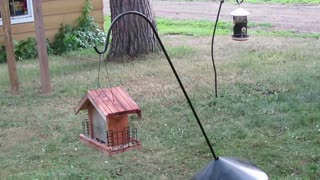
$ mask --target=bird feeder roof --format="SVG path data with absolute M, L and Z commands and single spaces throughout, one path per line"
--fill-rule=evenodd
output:
M 235 16 L 246 16 L 251 15 L 249 14 L 251 13 L 246 10 L 242 8 L 238 8 L 234 10 L 230 13 L 230 15 Z
M 94 90 L 90 90 L 81 100 L 75 108 L 75 114 L 82 110 L 90 108 L 89 107 L 91 103 L 97 111 L 103 116 L 106 117 L 110 117 L 120 115 L 138 113 L 136 114 L 140 115 L 141 111 L 139 107 L 128 94 L 126 91 L 119 87 L 116 87 L 112 88 Z

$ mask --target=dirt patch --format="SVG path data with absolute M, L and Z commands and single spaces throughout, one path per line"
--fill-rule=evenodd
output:
M 272 4 L 257 4 L 243 3 L 242 7 L 252 13 L 249 17 L 249 21 L 259 23 L 270 23 L 274 25 L 273 30 L 289 30 L 301 33 L 320 33 L 320 18 L 319 14 L 320 5 L 294 5 Z M 214 21 L 219 7 L 219 2 L 171 2 L 165 1 L 153 0 L 152 4 L 156 14 L 156 16 L 161 17 L 173 18 L 178 19 L 208 19 Z M 231 11 L 238 7 L 236 4 L 228 3 L 227 2 L 223 4 L 221 15 L 221 19 L 225 21 L 231 21 L 231 18 L 229 14 Z M 105 15 L 110 15 L 109 0 L 104 0 L 104 11 Z

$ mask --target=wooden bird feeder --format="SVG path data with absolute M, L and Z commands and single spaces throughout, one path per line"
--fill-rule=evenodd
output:
M 130 128 L 128 118 L 128 114 L 136 114 L 141 118 L 141 111 L 137 104 L 131 98 L 126 91 L 119 87 L 114 87 L 114 88 L 94 90 L 90 90 L 81 100 L 75 109 L 75 114 L 82 110 L 87 110 L 88 114 L 88 120 L 83 121 L 83 134 L 80 134 L 81 141 L 94 147 L 104 152 L 109 156 L 130 150 L 140 148 L 142 144 L 137 138 L 137 128 Z

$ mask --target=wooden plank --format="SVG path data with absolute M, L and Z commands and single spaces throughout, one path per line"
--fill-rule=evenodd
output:
M 43 15 L 44 25 L 46 32 L 46 36 L 49 40 L 53 40 L 55 34 L 57 33 L 61 23 L 66 24 L 71 24 L 75 23 L 76 19 L 81 15 L 82 10 L 85 0 L 77 1 L 53 0 L 43 0 Z M 13 39 L 18 40 L 16 41 L 27 39 L 27 37 L 35 37 L 34 33 L 35 29 L 34 28 L 34 23 L 24 23 L 12 25 Z M 103 0 L 92 0 L 93 9 L 91 14 L 100 28 L 103 29 L 104 27 L 103 4 Z M 4 39 L 3 30 L 0 29 L 0 44 L 4 44 Z
M 116 87 L 112 89 L 114 91 L 112 91 L 114 95 L 121 105 L 124 107 L 125 111 L 129 111 L 132 110 L 131 106 L 127 103 L 126 99 L 130 97 L 123 97 L 118 91 L 117 87 Z
M 5 0 L 0 0 L 1 15 L 3 24 L 4 37 L 5 41 L 6 48 L 7 62 L 9 74 L 10 83 L 11 89 L 11 93 L 15 94 L 19 94 L 19 85 L 17 72 L 16 65 L 14 49 L 12 37 L 11 22 L 10 18 L 9 1 Z
M 105 120 L 107 120 L 106 117 L 109 114 L 113 114 L 113 111 L 108 107 L 106 105 L 102 100 L 95 90 L 92 90 L 88 92 L 88 96 L 91 102 L 96 108 L 98 112 L 102 115 Z
M 126 111 L 126 110 L 120 103 L 116 98 L 113 93 L 114 90 L 111 91 L 112 87 L 111 89 L 103 89 L 104 92 L 114 105 L 117 109 L 119 113 L 120 112 Z
M 71 12 L 73 13 L 63 14 L 54 15 L 46 16 L 44 17 L 45 25 L 46 29 L 59 28 L 60 26 L 60 24 L 75 24 L 77 19 L 81 16 L 81 12 Z M 90 15 L 94 18 L 95 22 L 99 24 L 102 23 L 104 23 L 104 18 L 101 11 L 92 11 Z
M 102 99 L 102 100 L 105 104 L 105 105 L 113 112 L 108 114 L 108 115 L 111 114 L 116 114 L 120 111 L 118 109 L 114 104 L 110 98 L 109 100 L 109 97 L 102 91 L 104 90 L 96 90 L 97 94 L 98 94 L 100 99 Z
M 48 58 L 46 40 L 44 26 L 42 12 L 42 0 L 33 0 L 34 14 L 35 20 L 36 38 L 37 44 L 38 56 L 40 72 L 41 92 L 41 94 L 47 95 L 47 94 L 51 93 L 51 81 L 50 77 L 49 68 Z
M 26 32 L 28 33 L 13 34 L 13 39 L 17 41 L 23 40 L 28 38 L 26 37 L 35 37 L 35 32 Z M 58 31 L 58 29 L 49 29 L 51 30 L 46 30 L 45 35 L 46 33 L 46 37 L 50 40 L 48 41 L 53 41 L 55 35 Z M 3 44 L 4 42 L 4 36 L 0 36 L 0 44 Z
M 88 94 L 86 94 L 79 102 L 75 108 L 74 109 L 75 114 L 78 114 L 79 112 L 80 111 L 88 108 L 88 106 L 89 102 L 90 102 L 88 98 Z
M 93 110 L 94 108 L 91 104 L 88 108 L 88 114 L 89 128 L 89 135 L 92 139 L 94 137 L 94 133 L 93 122 Z
M 65 14 L 57 15 L 45 16 L 43 17 L 44 25 L 44 26 L 46 30 L 55 29 L 59 29 L 60 25 L 63 24 L 75 24 L 75 23 L 77 19 L 81 14 L 81 12 L 77 12 L 75 13 Z M 34 32 L 35 30 L 34 23 L 25 23 L 21 24 L 16 24 L 12 25 L 12 30 L 13 34 L 17 34 L 29 32 Z M 96 23 L 101 25 L 102 24 L 104 23 L 104 20 L 102 15 L 100 11 L 93 11 L 91 14 L 95 20 Z M 4 30 L 0 29 L 0 35 L 3 35 L 3 31 Z
M 129 109 L 133 110 L 131 109 L 136 109 L 135 106 L 130 105 L 128 102 L 129 102 L 131 98 L 128 94 L 124 94 L 122 88 L 118 87 L 115 88 L 115 89 L 118 93 L 121 98 L 122 96 L 122 100 L 123 98 L 125 102 L 129 108 Z
M 124 115 L 117 116 L 110 118 L 108 125 L 108 131 L 113 131 L 114 133 L 114 135 L 112 141 L 114 142 L 112 146 L 116 146 L 127 143 L 127 142 L 130 137 L 128 133 L 118 133 L 124 131 L 124 129 L 129 127 L 128 115 L 126 114 Z M 118 134 L 118 138 L 117 136 Z
M 112 89 L 105 89 L 103 90 L 104 92 L 116 107 L 117 107 L 119 113 L 120 111 L 122 115 L 123 113 L 124 112 L 128 110 L 121 104 L 121 103 L 116 96 L 116 94 L 114 94 L 114 90 L 115 92 L 114 88 L 110 88 Z
M 135 102 L 129 95 L 125 90 L 119 87 L 117 87 L 118 92 L 124 97 L 127 97 L 126 100 L 128 104 L 129 104 L 132 109 L 132 110 L 127 113 L 137 113 L 140 118 L 141 116 L 141 110 L 140 108 Z
M 85 4 L 85 0 L 78 1 L 64 0 L 58 0 L 56 1 L 47 1 L 43 2 L 43 15 L 45 16 L 52 15 L 56 15 L 67 14 L 75 12 L 82 12 L 83 8 Z M 103 4 L 102 0 L 92 0 L 92 7 L 93 7 L 92 11 L 97 10 L 101 10 L 101 13 L 103 8 Z
M 28 37 L 35 37 L 35 32 L 27 32 L 29 33 L 15 34 L 13 35 L 13 39 L 17 41 L 24 39 L 26 39 Z M 48 37 L 54 37 L 55 33 L 56 35 L 57 29 L 52 29 L 54 30 L 47 30 L 45 33 L 47 38 Z M 1 43 L 4 39 L 3 40 L 4 36 L 3 36 L 1 38 L 0 36 L 0 41 Z
M 125 90 L 119 87 L 116 87 L 116 89 L 122 97 L 124 97 L 126 101 L 131 108 L 132 109 L 138 109 L 140 110 L 139 106 L 134 102 L 134 101 Z

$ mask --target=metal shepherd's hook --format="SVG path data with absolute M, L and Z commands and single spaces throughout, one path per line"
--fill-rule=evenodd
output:
M 141 17 L 148 22 L 152 29 L 158 41 L 175 76 L 191 109 L 205 139 L 214 159 L 204 168 L 197 174 L 192 179 L 199 180 L 216 180 L 220 179 L 231 180 L 240 179 L 238 180 L 259 179 L 264 179 L 262 180 L 268 179 L 267 175 L 261 170 L 251 163 L 245 162 L 236 158 L 224 157 L 220 157 L 216 156 L 216 155 L 199 118 L 183 85 L 179 77 L 163 44 L 153 24 L 145 15 L 135 11 L 128 11 L 130 12 L 123 13 L 116 17 L 112 22 L 109 30 L 107 34 L 106 42 L 104 50 L 100 51 L 95 47 L 95 51 L 99 54 L 104 54 L 108 48 L 108 44 L 112 28 L 117 21 L 124 16 L 131 14 L 137 15 Z M 220 8 L 219 11 L 216 23 L 217 24 L 218 19 L 221 7 L 221 4 L 225 1 L 221 0 Z M 213 40 L 214 40 L 215 29 L 214 31 Z
M 239 6 L 245 1 L 243 0 L 239 0 L 241 1 L 237 0 L 236 1 L 239 5 Z
M 148 22 L 148 23 L 152 29 L 160 45 L 161 49 L 162 49 L 171 68 L 180 86 L 187 101 L 200 128 L 203 135 L 212 154 L 214 159 L 216 160 L 220 159 L 216 155 L 210 142 L 199 118 L 185 89 L 179 77 L 171 60 L 159 36 L 156 29 L 150 20 L 143 14 L 139 12 L 135 11 L 128 11 L 117 16 L 112 22 L 109 29 L 107 34 L 106 43 L 104 49 L 101 51 L 98 50 L 97 47 L 94 47 L 95 51 L 99 54 L 103 54 L 107 51 L 108 47 L 109 40 L 111 33 L 112 28 L 118 20 L 127 15 L 132 14 L 137 15 L 141 17 Z
M 222 5 L 224 2 L 224 0 L 221 0 L 220 3 L 219 8 L 216 19 L 214 28 L 212 36 L 211 47 L 211 58 L 213 66 L 214 73 L 215 91 L 215 96 L 217 99 L 218 95 L 217 90 L 218 89 L 217 80 L 217 72 L 216 68 L 215 63 L 213 52 L 213 47 L 215 38 L 216 30 L 218 23 L 221 10 Z

